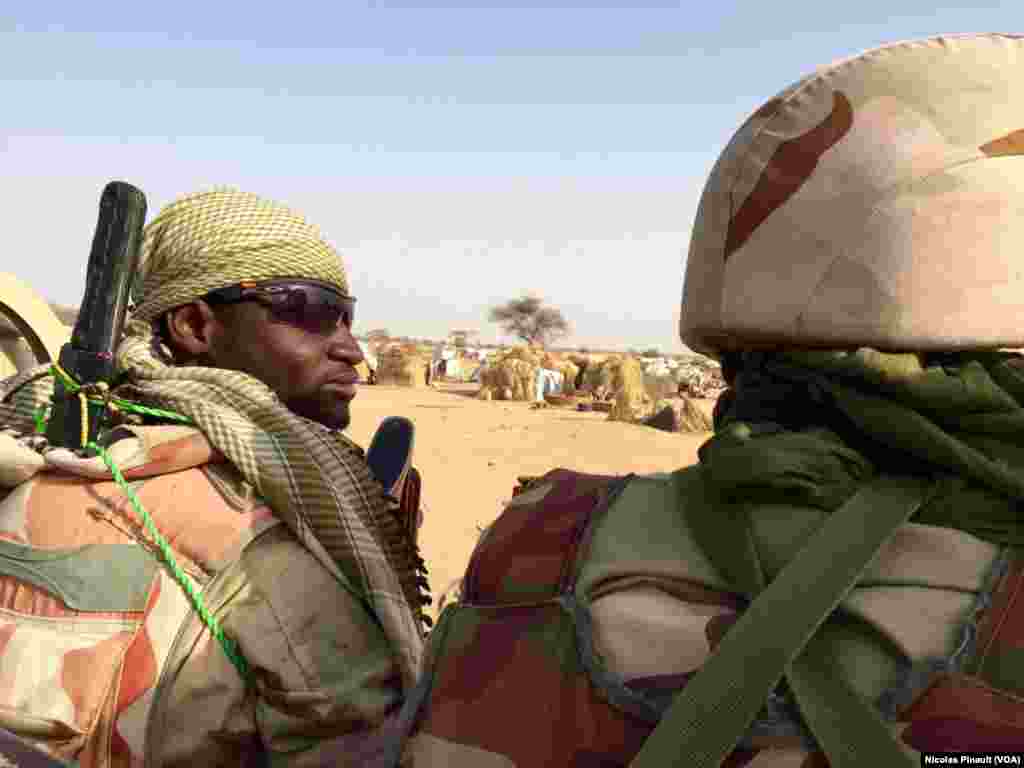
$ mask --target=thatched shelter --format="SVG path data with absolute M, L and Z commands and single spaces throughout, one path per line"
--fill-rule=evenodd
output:
M 490 360 L 480 371 L 481 388 L 477 397 L 487 400 L 502 400 L 533 401 L 536 397 L 536 376 L 538 367 L 535 356 L 527 352 L 510 350 L 510 353 Z
M 649 415 L 651 400 L 647 395 L 643 386 L 642 370 L 639 361 L 634 357 L 626 356 L 607 366 L 614 395 L 614 403 L 609 414 L 609 420 L 635 423 Z
M 568 360 L 561 361 L 557 369 L 563 376 L 563 386 L 562 393 L 566 395 L 574 395 L 576 391 L 575 381 L 579 373 L 579 368 L 572 362 Z
M 679 391 L 679 382 L 675 375 L 671 372 L 666 373 L 658 372 L 644 371 L 642 375 L 642 381 L 645 391 L 652 401 L 657 401 L 671 398 L 677 395 Z
M 659 400 L 655 405 L 653 414 L 642 421 L 642 424 L 664 431 L 678 433 L 699 433 L 713 430 L 712 420 L 710 414 L 691 399 L 687 397 L 677 397 Z
M 378 384 L 411 387 L 425 387 L 427 370 L 429 365 L 429 359 L 419 354 L 415 347 L 394 346 L 378 353 L 378 365 L 375 378 Z

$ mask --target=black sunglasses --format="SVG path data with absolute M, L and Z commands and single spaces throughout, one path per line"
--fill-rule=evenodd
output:
M 272 282 L 244 282 L 207 293 L 203 299 L 212 305 L 221 305 L 252 301 L 256 301 L 266 306 L 273 320 L 289 324 L 314 334 L 331 335 L 343 324 L 350 331 L 354 317 L 354 298 L 340 295 L 334 288 L 311 281 L 276 281 Z

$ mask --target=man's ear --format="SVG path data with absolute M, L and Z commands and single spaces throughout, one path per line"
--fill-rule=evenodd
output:
M 208 358 L 218 337 L 223 331 L 222 324 L 207 303 L 200 300 L 170 310 L 165 317 L 167 341 L 178 357 L 188 360 L 200 360 Z

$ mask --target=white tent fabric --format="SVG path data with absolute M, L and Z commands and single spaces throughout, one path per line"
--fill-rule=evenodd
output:
M 541 368 L 538 368 L 535 382 L 536 398 L 536 402 L 544 402 L 546 394 L 561 394 L 564 382 L 564 374 L 559 371 Z
M 378 364 L 377 357 L 372 353 L 368 343 L 362 341 L 358 341 L 359 346 L 363 354 L 365 361 L 370 368 L 375 370 Z

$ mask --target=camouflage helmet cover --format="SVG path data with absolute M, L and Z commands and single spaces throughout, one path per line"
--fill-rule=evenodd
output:
M 1019 95 L 1024 76 L 1024 39 L 1016 35 L 981 34 L 940 37 L 886 46 L 818 69 L 762 106 L 739 129 L 720 156 L 705 187 L 695 221 L 684 282 L 680 332 L 684 343 L 710 354 L 733 349 L 776 347 L 872 347 L 895 351 L 1024 346 L 1024 100 Z

